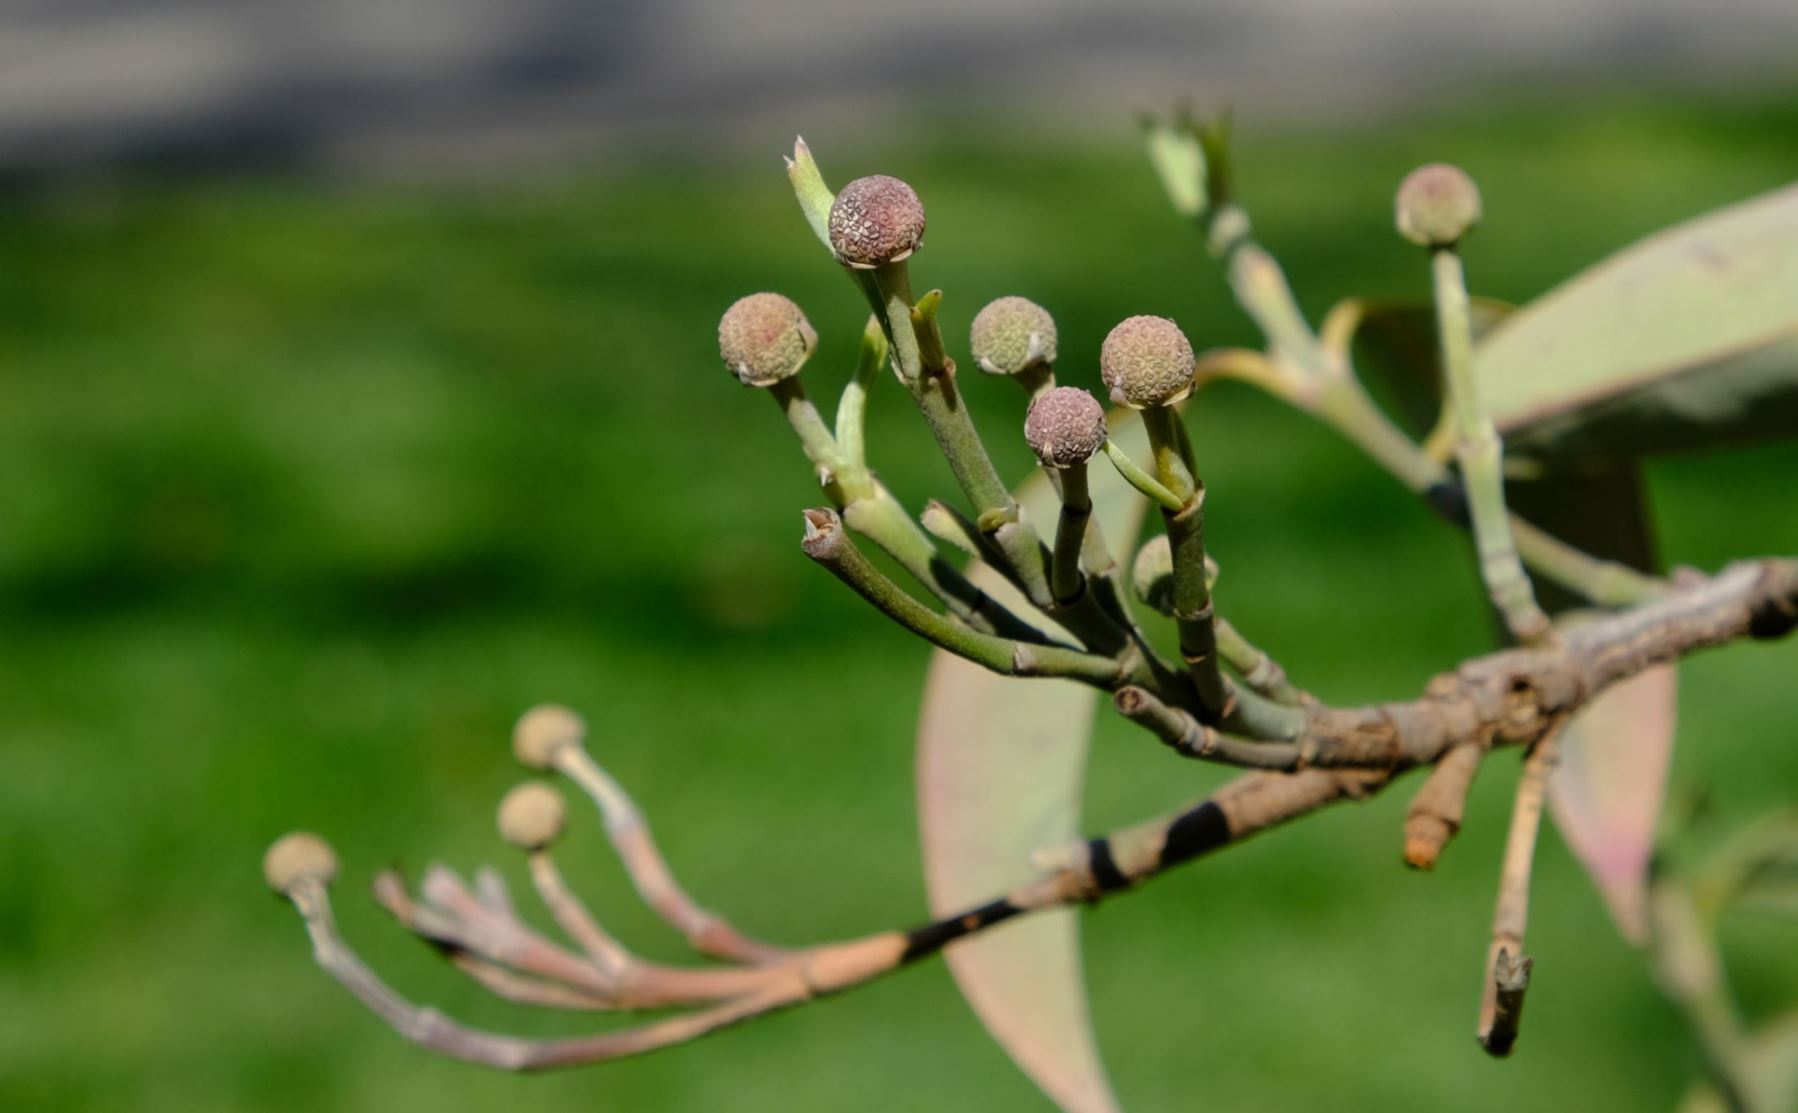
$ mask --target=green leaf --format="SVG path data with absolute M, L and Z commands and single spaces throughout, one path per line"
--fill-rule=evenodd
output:
M 1790 186 L 1662 231 L 1612 256 L 1517 311 L 1476 346 L 1476 365 L 1482 396 L 1510 447 L 1528 454 L 1638 455 L 1798 432 L 1798 186 Z
M 918 791 L 926 887 L 933 915 L 953 915 L 1033 878 L 1032 853 L 1066 846 L 1081 836 L 1079 812 L 1097 696 L 1091 688 L 1066 681 L 1007 679 L 940 651 L 933 655 L 924 698 L 918 744 Z M 960 989 L 990 1033 L 1033 1081 L 1067 1113 L 1115 1113 L 1118 1107 L 1093 1037 L 1081 968 L 1076 910 L 1041 912 L 952 945 L 945 956 Z M 1108 541 L 1120 548 L 1139 532 L 1144 501 L 1109 468 L 1096 467 L 1089 473 L 1096 516 Z M 1053 493 L 1039 473 L 1018 492 L 1027 517 L 1039 523 L 1053 523 L 1057 510 Z M 1032 615 L 1027 603 L 989 568 L 977 565 L 970 573 L 978 584 L 1021 614 Z M 1147 452 L 1146 436 L 1136 415 L 1123 412 L 1112 417 L 1112 437 L 1133 453 Z

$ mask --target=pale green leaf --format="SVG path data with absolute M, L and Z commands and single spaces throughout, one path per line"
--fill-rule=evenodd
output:
M 1478 345 L 1475 358 L 1482 398 L 1512 448 L 1531 454 L 1637 455 L 1798 432 L 1798 186 L 1791 186 L 1664 230 L 1612 256 L 1512 314 Z

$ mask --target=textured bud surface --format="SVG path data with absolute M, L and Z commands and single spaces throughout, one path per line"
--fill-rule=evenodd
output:
M 1153 610 L 1164 615 L 1171 615 L 1174 607 L 1174 583 L 1170 541 L 1163 533 L 1152 538 L 1139 549 L 1132 567 L 1132 583 L 1138 598 Z
M 920 247 L 925 229 L 925 211 L 916 193 L 905 182 L 889 176 L 878 175 L 852 180 L 837 194 L 828 216 L 828 235 L 838 260 L 853 267 L 872 268 L 904 259 Z
M 1191 392 L 1196 358 L 1189 340 L 1172 320 L 1155 316 L 1136 316 L 1127 319 L 1112 329 L 1102 345 L 1100 360 L 1102 377 L 1114 402 L 1139 409 L 1174 404 Z
M 1104 446 L 1108 436 L 1104 409 L 1088 392 L 1074 387 L 1057 387 L 1042 394 L 1030 407 L 1025 424 L 1026 439 L 1039 460 L 1045 467 L 1066 468 L 1086 462 Z
M 779 294 L 766 292 L 749 295 L 738 300 L 726 311 L 719 323 L 719 351 L 728 370 L 746 386 L 765 387 L 798 373 L 816 347 L 817 335 L 796 303 Z
M 1437 163 L 1420 167 L 1410 173 L 1400 185 L 1395 202 L 1395 220 L 1398 231 L 1407 239 L 1422 246 L 1448 246 L 1457 242 L 1480 221 L 1482 213 L 1481 200 L 1477 187 L 1465 172 L 1453 165 Z
M 1035 364 L 1051 365 L 1057 357 L 1057 333 L 1055 324 L 1049 313 L 1039 305 L 1023 297 L 1007 296 L 989 303 L 975 317 L 970 330 L 970 348 L 978 367 L 988 374 L 1012 376 Z
M 304 881 L 314 881 L 329 885 L 338 873 L 338 859 L 330 846 L 323 838 L 308 832 L 293 832 L 282 837 L 269 847 L 263 861 L 263 872 L 268 885 L 277 892 L 287 894 Z
M 497 825 L 502 838 L 514 846 L 531 851 L 539 850 L 555 842 L 563 832 L 566 820 L 566 808 L 561 795 L 544 783 L 532 781 L 517 785 L 503 797 L 497 812 Z
M 556 751 L 565 746 L 579 746 L 585 735 L 585 722 L 573 711 L 559 705 L 540 705 L 529 710 L 520 718 L 514 729 L 513 744 L 515 756 L 520 763 L 530 768 L 547 769 L 553 765 Z

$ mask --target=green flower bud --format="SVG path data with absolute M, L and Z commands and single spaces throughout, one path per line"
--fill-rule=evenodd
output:
M 1135 594 L 1144 604 L 1160 614 L 1172 616 L 1174 608 L 1175 591 L 1170 541 L 1166 535 L 1155 535 L 1139 549 L 1132 566 L 1132 581 Z
M 1102 449 L 1108 437 L 1104 408 L 1087 392 L 1075 387 L 1059 387 L 1043 392 L 1030 407 L 1025 424 L 1025 438 L 1044 467 L 1067 468 L 1083 464 Z
M 1395 198 L 1395 223 L 1401 235 L 1420 246 L 1433 247 L 1452 246 L 1465 236 L 1482 218 L 1481 196 L 1471 178 L 1459 168 L 1448 164 L 1436 163 L 1420 167 L 1410 173 L 1401 184 Z
M 566 808 L 562 796 L 544 783 L 532 781 L 517 785 L 503 797 L 497 812 L 497 826 L 502 838 L 514 846 L 527 851 L 542 850 L 558 840 L 566 827 Z
M 1189 340 L 1172 320 L 1155 316 L 1133 316 L 1114 327 L 1103 342 L 1100 359 L 1102 377 L 1114 402 L 1138 409 L 1171 405 L 1186 397 L 1193 386 L 1195 355 Z
M 579 715 L 563 706 L 546 704 L 529 709 L 519 720 L 514 728 L 513 747 L 516 759 L 528 768 L 548 769 L 554 766 L 557 752 L 564 747 L 578 747 L 584 739 L 586 725 Z
M 1051 315 L 1039 305 L 1023 297 L 1007 296 L 989 303 L 975 317 L 970 330 L 970 347 L 977 366 L 984 372 L 992 375 L 1015 376 L 1033 366 L 1048 366 L 1057 358 L 1057 330 Z
M 726 367 L 744 386 L 767 387 L 798 373 L 816 347 L 818 337 L 800 308 L 788 298 L 775 293 L 756 293 L 738 300 L 725 313 L 719 322 L 719 348 Z
M 263 859 L 263 873 L 269 888 L 288 896 L 301 884 L 312 882 L 328 885 L 335 879 L 339 866 L 337 857 L 329 844 L 321 837 L 307 832 L 294 832 L 283 836 L 270 846 Z
M 925 213 L 919 197 L 907 183 L 889 176 L 877 175 L 853 180 L 837 194 L 829 212 L 827 230 L 832 247 L 839 261 L 857 269 L 870 269 L 903 260 L 920 247 L 925 229 Z

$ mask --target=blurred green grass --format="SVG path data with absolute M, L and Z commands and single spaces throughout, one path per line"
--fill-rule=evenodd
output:
M 404 991 L 476 1022 L 549 1033 L 573 1026 L 489 1003 L 385 923 L 358 891 L 388 861 L 514 864 L 489 833 L 490 806 L 517 775 L 505 746 L 510 720 L 529 703 L 554 698 L 588 714 L 602 759 L 638 794 L 690 888 L 756 932 L 799 942 L 911 922 L 921 915 L 909 748 L 925 656 L 797 554 L 798 510 L 819 498 L 773 410 L 716 367 L 714 320 L 741 292 L 774 287 L 800 300 L 823 335 L 814 390 L 846 373 L 863 312 L 792 210 L 770 138 L 767 161 L 612 168 L 531 186 L 436 188 L 248 180 L 87 183 L 10 196 L 0 208 L 0 915 L 0 1107 L 12 1109 L 1037 1109 L 1044 1103 L 981 1033 L 939 965 L 685 1048 L 596 1070 L 514 1080 L 411 1050 L 312 968 L 293 916 L 261 888 L 257 860 L 269 839 L 296 825 L 327 832 L 347 861 L 341 913 L 348 933 Z M 1465 835 L 1429 878 L 1396 868 L 1403 794 L 1327 815 L 1179 874 L 1087 917 L 1087 966 L 1103 1046 L 1130 1109 L 1666 1109 L 1695 1070 L 1697 1056 L 1557 840 L 1545 844 L 1531 934 L 1541 977 L 1516 1061 L 1487 1063 L 1469 1037 L 1512 762 L 1497 761 L 1479 781 Z M 1245 198 L 1313 313 L 1343 294 L 1422 294 L 1423 269 L 1389 230 L 1389 191 L 1407 168 L 1429 157 L 1462 162 L 1483 184 L 1490 222 L 1467 250 L 1478 290 L 1519 301 L 1650 229 L 1798 177 L 1798 106 L 1617 101 L 1246 140 L 1240 166 Z M 1460 542 L 1350 450 L 1266 400 L 1226 387 L 1195 416 L 1230 611 L 1317 693 L 1344 701 L 1400 696 L 1489 636 Z M 1090 386 L 1104 329 L 1131 312 L 1175 315 L 1202 345 L 1249 342 L 1251 333 L 1121 129 L 1116 145 L 1024 146 L 946 127 L 934 142 L 818 152 L 832 179 L 888 170 L 918 184 L 932 215 L 919 281 L 944 287 L 952 342 L 985 299 L 1017 291 L 1049 304 L 1061 321 L 1064 379 Z M 1790 798 L 1798 773 L 1787 702 L 1798 646 L 1731 649 L 1688 667 L 1678 777 L 1736 820 Z M 1668 557 L 1707 566 L 1744 553 L 1798 552 L 1798 448 L 1786 444 L 1654 465 Z M 1168 806 L 1214 782 L 1104 722 L 1088 806 L 1094 828 Z M 909 503 L 949 490 L 949 476 L 900 396 L 877 396 L 870 435 L 884 476 Z M 1798 996 L 1791 935 L 1747 924 L 1733 932 L 1739 993 L 1758 1011 Z M 589 822 L 568 862 L 605 917 L 652 954 L 680 954 L 629 901 Z M 971 383 L 972 406 L 1009 474 L 1027 470 L 1012 391 Z

